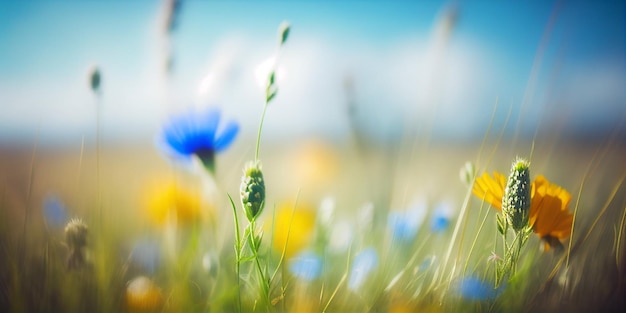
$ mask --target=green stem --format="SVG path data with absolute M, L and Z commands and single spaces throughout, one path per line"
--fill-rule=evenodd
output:
M 228 196 L 229 200 L 230 200 L 234 215 L 235 231 L 235 244 L 236 266 L 237 283 L 238 303 L 238 312 L 242 312 L 241 292 L 240 279 L 241 247 L 241 240 L 239 230 L 239 226 L 236 207 L 232 198 L 229 194 Z
M 268 106 L 268 102 L 266 101 L 264 106 L 259 125 L 259 129 L 258 129 L 256 145 L 255 156 L 254 160 L 257 162 L 259 158 L 260 142 L 263 125 L 266 112 Z
M 262 289 L 262 297 L 266 302 L 267 306 L 267 310 L 269 313 L 269 307 L 271 303 L 269 292 L 269 283 L 265 276 L 263 269 L 260 263 L 259 256 L 259 243 L 256 239 L 254 234 L 255 230 L 255 219 L 252 219 L 249 226 L 250 230 L 249 235 L 251 252 L 252 252 Z

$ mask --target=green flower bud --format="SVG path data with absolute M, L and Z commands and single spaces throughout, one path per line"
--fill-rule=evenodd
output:
M 240 191 L 241 200 L 247 219 L 251 221 L 261 214 L 265 203 L 265 187 L 263 175 L 261 168 L 260 162 L 249 162 L 244 169 L 244 175 L 241 182 Z
M 529 166 L 529 162 L 523 159 L 518 158 L 513 164 L 506 185 L 502 201 L 502 212 L 506 217 L 509 224 L 515 231 L 519 231 L 528 226 L 529 218 L 529 212 L 531 201 L 530 193 L 531 189 Z

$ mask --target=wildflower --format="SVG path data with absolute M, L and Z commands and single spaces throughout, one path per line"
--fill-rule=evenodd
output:
M 148 214 L 154 223 L 158 225 L 164 225 L 169 218 L 174 218 L 178 224 L 189 224 L 199 219 L 201 215 L 201 209 L 200 196 L 196 192 L 185 189 L 175 183 L 164 183 L 166 184 L 156 185 L 149 190 L 145 199 Z
M 534 188 L 535 186 L 535 195 L 531 204 L 531 213 L 530 222 L 534 227 L 534 231 L 544 242 L 544 247 L 546 251 L 553 247 L 561 247 L 560 239 L 567 238 L 570 234 L 573 221 L 573 216 L 569 211 L 568 207 L 571 199 L 571 194 L 561 187 L 550 183 L 544 176 L 540 176 L 535 179 Z
M 66 243 L 69 249 L 69 255 L 67 261 L 67 267 L 70 269 L 77 269 L 81 267 L 85 264 L 84 248 L 85 248 L 87 244 L 87 240 L 88 228 L 86 224 L 80 219 L 71 219 L 68 223 L 65 228 Z
M 204 166 L 209 172 L 213 173 L 215 169 L 215 153 L 226 149 L 233 141 L 239 130 L 237 122 L 229 121 L 218 134 L 218 128 L 220 120 L 220 111 L 215 108 L 201 110 L 193 109 L 172 117 L 164 126 L 157 140 L 157 146 L 170 156 L 177 160 L 189 162 L 194 155 L 198 157 Z
M 502 286 L 496 289 L 495 289 L 489 284 L 475 277 L 470 276 L 461 279 L 458 283 L 456 287 L 456 292 L 463 298 L 470 300 L 492 300 L 498 297 L 501 292 L 503 291 L 504 287 Z
M 475 195 L 480 198 L 489 203 L 498 210 L 501 210 L 502 206 L 502 199 L 504 192 L 506 182 L 506 178 L 500 173 L 494 171 L 494 177 L 492 178 L 489 174 L 485 173 L 480 177 L 476 179 L 475 183 L 472 190 Z
M 573 216 L 569 211 L 568 207 L 571 199 L 571 194 L 566 190 L 555 184 L 550 183 L 544 176 L 540 175 L 534 181 L 531 185 L 530 198 L 531 196 L 531 204 L 529 212 L 529 225 L 533 226 L 533 230 L 545 243 L 544 247 L 546 251 L 553 247 L 560 246 L 560 240 L 569 237 L 571 231 Z M 486 173 L 477 179 L 473 187 L 473 193 L 478 197 L 490 203 L 495 209 L 502 210 L 502 204 L 501 200 L 504 194 L 504 187 L 506 183 L 505 176 L 495 171 L 493 177 Z
M 323 265 L 322 260 L 317 254 L 310 252 L 303 252 L 297 256 L 292 259 L 289 268 L 290 272 L 295 276 L 305 281 L 309 282 L 314 280 L 318 278 L 321 274 Z
M 426 206 L 425 202 L 418 202 L 411 207 L 407 212 L 390 212 L 388 218 L 388 223 L 392 233 L 393 239 L 406 243 L 412 242 L 416 235 L 420 226 L 423 222 L 426 215 Z
M 57 196 L 49 195 L 44 198 L 43 205 L 43 210 L 46 224 L 51 227 L 57 228 L 62 226 L 66 223 L 67 219 L 67 213 L 65 205 L 61 201 Z
M 154 312 L 158 311 L 162 304 L 163 298 L 161 291 L 150 279 L 144 276 L 140 276 L 130 281 L 126 289 L 126 303 L 130 312 Z
M 513 164 L 506 186 L 504 195 L 502 201 L 502 210 L 506 217 L 509 223 L 515 231 L 519 231 L 528 226 L 529 214 L 531 199 L 530 195 L 531 189 L 529 168 L 529 164 L 526 160 L 518 159 Z
M 263 175 L 261 168 L 260 162 L 249 162 L 244 169 L 244 175 L 240 187 L 240 195 L 242 204 L 248 221 L 254 220 L 262 212 L 265 202 L 265 185 Z
M 273 225 L 274 226 L 272 243 L 275 250 L 282 253 L 284 248 L 286 257 L 291 257 L 306 247 L 311 241 L 315 227 L 316 219 L 315 211 L 307 204 L 298 204 L 294 212 L 294 206 L 289 203 L 285 203 L 278 208 Z
M 361 287 L 368 277 L 371 272 L 375 270 L 378 266 L 378 262 L 379 262 L 377 253 L 375 249 L 370 247 L 362 251 L 356 255 L 353 261 L 348 284 L 349 289 L 355 292 Z
M 503 259 L 499 256 L 493 251 L 492 251 L 490 255 L 487 259 L 487 262 L 496 262 L 501 260 Z
M 449 203 L 441 203 L 436 209 L 431 219 L 431 230 L 434 232 L 441 232 L 447 229 L 453 216 L 453 209 Z

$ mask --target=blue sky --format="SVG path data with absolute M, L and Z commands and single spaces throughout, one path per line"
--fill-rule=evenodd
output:
M 267 129 L 269 137 L 322 135 L 340 137 L 348 133 L 351 125 L 373 137 L 387 140 L 407 131 L 421 131 L 432 126 L 433 135 L 461 140 L 483 137 L 497 97 L 500 101 L 495 124 L 503 125 L 510 105 L 512 113 L 507 133 L 513 134 L 517 125 L 522 136 L 555 129 L 568 134 L 594 133 L 605 134 L 619 126 L 625 113 L 624 2 L 615 1 L 592 2 L 576 1 L 534 1 L 505 4 L 493 1 L 440 2 L 430 1 L 183 1 L 176 30 L 168 39 L 163 31 L 163 4 L 159 1 L 2 1 L 0 9 L 0 141 L 31 141 L 38 128 L 48 141 L 76 141 L 93 134 L 96 101 L 87 86 L 87 71 L 95 63 L 103 72 L 102 122 L 110 140 L 143 140 L 151 138 L 163 119 L 171 112 L 192 105 L 220 105 L 228 116 L 239 120 L 245 133 L 254 133 L 262 101 L 262 93 L 253 76 L 258 65 L 275 53 L 278 24 L 287 19 L 292 25 L 292 34 L 277 64 L 284 77 L 280 79 L 280 94 L 268 116 Z M 347 76 L 353 80 L 357 115 L 351 119 L 346 114 L 346 94 L 342 86 Z M 164 75 L 165 46 L 169 39 L 175 60 L 173 76 Z

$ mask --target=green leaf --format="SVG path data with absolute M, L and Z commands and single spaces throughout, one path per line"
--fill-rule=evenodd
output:
M 272 70 L 270 73 L 269 78 L 269 84 L 267 85 L 272 86 L 273 86 L 275 82 L 275 71 Z
M 266 103 L 268 103 L 276 96 L 278 88 L 276 87 L 272 88 L 268 88 L 266 92 Z
M 289 35 L 290 29 L 290 25 L 288 22 L 284 21 L 279 27 L 279 33 L 280 45 L 283 45 L 286 41 Z
M 254 260 L 255 258 L 255 256 L 253 255 L 249 256 L 240 258 L 239 262 L 242 263 L 250 262 Z
M 496 215 L 497 219 L 497 229 L 500 234 L 504 235 L 506 231 L 506 224 L 502 219 L 501 215 L 497 214 L 499 215 Z
M 261 245 L 262 240 L 263 236 L 263 232 L 260 232 L 258 235 L 254 236 L 255 243 L 255 247 L 259 248 Z

